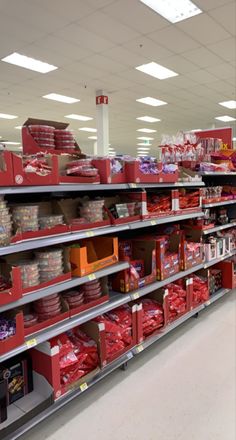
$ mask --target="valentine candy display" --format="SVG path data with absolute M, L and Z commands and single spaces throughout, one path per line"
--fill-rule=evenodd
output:
M 23 206 L 17 206 L 12 208 L 13 221 L 13 225 L 16 233 L 18 231 L 25 232 L 32 231 L 36 231 L 39 229 L 38 214 L 39 207 L 36 205 L 25 205 Z
M 154 332 L 164 326 L 164 313 L 163 306 L 156 301 L 157 300 L 149 299 L 144 299 L 146 298 L 139 300 L 142 305 L 142 326 L 144 339 L 150 335 Z
M 64 266 L 63 265 L 63 252 L 61 249 L 57 249 L 53 250 L 50 249 L 43 251 L 36 251 L 35 254 L 38 264 L 39 268 L 40 280 L 42 282 L 46 282 L 62 274 Z
M 9 245 L 11 237 L 12 231 L 12 216 L 11 216 L 9 208 L 7 204 L 7 201 L 4 200 L 4 196 L 0 196 L 0 246 L 4 246 Z

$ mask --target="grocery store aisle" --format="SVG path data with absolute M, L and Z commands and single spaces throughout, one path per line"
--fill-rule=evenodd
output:
M 161 341 L 139 355 L 136 359 L 131 361 L 126 372 L 118 370 L 87 392 L 79 399 L 75 400 L 23 437 L 26 440 L 58 440 L 83 438 L 90 440 L 234 440 L 236 436 L 236 331 L 236 297 L 234 292 L 210 307 L 200 315 L 198 319 L 192 319 Z

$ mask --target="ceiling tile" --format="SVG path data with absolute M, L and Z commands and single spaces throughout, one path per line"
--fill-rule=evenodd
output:
M 236 83 L 236 72 L 234 67 L 229 64 L 231 63 L 222 63 L 212 67 L 208 67 L 206 70 L 211 73 L 218 77 L 220 79 L 225 79 L 230 78 L 234 76 L 235 80 L 235 85 Z
M 157 32 L 148 33 L 148 37 L 153 40 L 157 43 L 162 45 L 172 51 L 176 53 L 181 53 L 199 47 L 200 43 L 194 40 L 188 35 L 176 27 L 172 25 L 164 28 L 164 29 L 156 31 Z
M 214 44 L 209 45 L 209 49 L 218 55 L 225 60 L 230 62 L 236 59 L 236 39 L 234 38 L 229 38 Z
M 64 55 L 69 58 L 75 61 L 82 59 L 94 54 L 95 53 L 87 48 L 82 47 L 77 44 L 74 44 L 71 42 L 66 41 L 58 36 L 56 37 L 53 35 L 47 35 L 46 37 L 41 39 L 37 41 L 37 46 L 41 47 L 46 52 L 48 50 Z
M 127 0 L 119 0 L 104 8 L 103 12 L 116 20 L 121 22 L 143 34 L 157 30 L 162 28 L 167 27 L 169 22 L 163 18 L 158 14 L 153 13 L 153 11 L 145 5 L 139 1 L 135 0 L 129 0 L 128 5 L 128 12 L 127 9 Z M 130 14 L 132 14 L 132 21 L 130 18 Z
M 235 1 L 215 9 L 209 11 L 209 15 L 215 20 L 219 23 L 229 32 L 233 35 L 236 35 L 236 3 Z M 223 21 L 222 17 L 224 17 Z
M 153 41 L 149 38 L 143 37 L 139 37 L 137 38 L 132 40 L 124 44 L 123 46 L 131 51 L 146 57 L 153 61 L 157 62 L 161 59 L 166 58 L 174 54 L 173 52 L 159 45 Z
M 73 22 L 82 18 L 92 13 L 94 9 L 93 5 L 90 5 L 88 1 L 80 0 L 66 0 L 66 5 L 64 1 L 58 0 L 34 0 L 32 3 L 32 0 L 26 0 L 29 5 L 33 3 L 33 7 L 36 2 L 40 8 L 47 13 L 50 11 L 52 14 L 65 19 L 70 22 Z M 22 1 L 15 0 L 20 5 Z
M 201 68 L 204 68 L 209 66 L 213 66 L 220 63 L 223 60 L 220 58 L 215 54 L 210 51 L 204 47 L 200 47 L 200 48 L 190 51 L 183 53 L 182 56 L 190 61 L 191 61 L 196 64 Z
M 118 73 L 123 71 L 127 69 L 127 67 L 123 64 L 117 62 L 111 59 L 100 54 L 96 54 L 92 56 L 91 56 L 86 59 L 84 59 L 84 63 L 89 66 L 94 66 L 95 69 L 101 69 L 107 72 L 108 73 Z
M 185 74 L 193 80 L 200 84 L 208 83 L 216 80 L 217 79 L 216 76 L 213 75 L 205 70 L 197 70 L 197 71 Z
M 116 46 L 106 51 L 104 51 L 102 55 L 103 55 L 110 58 L 111 59 L 123 64 L 126 66 L 136 67 L 137 66 L 148 62 L 150 60 L 142 54 L 139 55 L 129 50 L 128 50 L 121 46 Z
M 130 40 L 139 36 L 139 34 L 135 31 L 105 14 L 101 12 L 97 12 L 85 18 L 81 21 L 81 25 L 88 30 L 109 40 L 115 43 L 120 44 L 124 43 Z
M 168 68 L 173 70 L 177 73 L 182 74 L 194 71 L 198 69 L 198 67 L 197 63 L 193 63 L 185 59 L 183 56 L 179 55 L 175 55 L 167 58 L 162 61 L 162 65 Z M 169 79 L 172 80 L 176 77 L 173 77 Z
M 230 1 L 228 0 L 195 0 L 195 4 L 201 9 L 204 11 L 206 11 L 217 8 L 218 7 L 226 4 Z
M 210 44 L 230 37 L 230 34 L 221 26 L 214 20 L 206 14 L 200 14 L 193 17 L 189 20 L 185 20 L 177 24 L 178 28 L 184 31 L 188 34 L 193 38 L 200 42 L 204 45 Z
M 10 36 L 11 38 L 15 38 L 17 46 L 17 39 L 30 43 L 44 36 L 44 31 L 30 25 L 27 20 L 26 16 L 24 20 L 17 19 L 16 17 L 11 17 L 7 14 L 1 12 L 0 17 L 1 22 L 0 29 L 0 34 L 5 37 L 1 39 L 1 44 Z M 27 33 L 26 31 L 27 28 Z
M 92 31 L 87 30 L 78 24 L 71 24 L 53 34 L 56 38 L 59 37 L 74 44 L 78 45 L 83 48 L 87 48 L 94 52 L 102 52 L 114 46 L 114 43 L 111 42 L 109 38 L 106 39 L 97 35 Z

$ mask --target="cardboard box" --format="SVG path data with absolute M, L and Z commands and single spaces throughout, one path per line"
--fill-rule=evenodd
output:
M 222 287 L 230 289 L 232 289 L 236 288 L 236 264 L 234 258 L 232 259 L 223 261 L 215 265 L 214 268 L 222 271 Z
M 30 133 L 28 126 L 33 125 L 44 125 L 51 126 L 57 129 L 61 129 L 65 130 L 69 124 L 62 122 L 51 121 L 31 118 L 29 118 L 24 122 L 22 129 L 22 138 L 23 154 L 36 154 L 41 152 L 45 152 L 46 148 L 41 148 Z M 75 148 L 71 151 L 67 151 L 68 153 L 73 154 L 81 155 L 81 151 L 77 143 L 75 141 Z M 54 148 L 52 149 L 47 149 L 47 153 L 52 154 L 61 154 L 65 153 L 65 150 L 59 150 Z
M 137 160 L 136 160 L 134 161 L 125 162 L 125 170 L 127 181 L 127 182 L 134 183 L 175 183 L 178 179 L 179 175 L 178 171 L 173 172 L 175 173 L 166 174 L 162 172 L 162 163 L 160 162 L 157 163 L 158 171 L 159 169 L 159 174 L 145 174 L 141 172 L 139 167 L 141 163 Z
M 75 245 L 70 248 L 70 260 L 72 272 L 72 276 L 83 276 L 92 273 L 105 267 L 109 266 L 118 262 L 118 238 L 114 237 L 95 237 L 92 239 L 87 239 L 79 241 L 79 245 Z
M 111 224 L 114 225 L 124 224 L 142 220 L 142 216 L 146 214 L 146 191 L 138 191 L 136 192 L 127 192 L 111 197 L 105 197 L 105 208 L 108 215 L 110 219 Z M 132 216 L 116 218 L 111 211 L 112 205 L 121 204 L 125 204 L 128 203 L 135 203 L 136 215 Z
M 156 218 L 170 215 L 174 215 L 176 210 L 178 206 L 178 190 L 172 190 L 162 191 L 164 190 L 156 191 L 157 190 L 150 192 L 147 193 L 147 197 L 146 208 L 147 214 L 143 215 L 143 219 Z M 152 212 L 148 210 L 148 200 L 149 196 L 159 196 L 157 195 L 164 196 L 169 196 L 170 198 L 170 204 L 169 209 L 153 211 Z
M 149 241 L 142 239 L 136 239 L 132 241 L 132 258 L 125 258 L 126 261 L 139 260 L 143 260 L 144 264 L 144 276 L 140 278 L 136 276 L 132 272 L 132 268 L 126 269 L 117 273 L 112 276 L 112 286 L 113 290 L 125 293 L 144 287 L 144 286 L 153 282 L 156 280 L 156 250 L 154 241 Z
M 88 223 L 76 224 L 72 224 L 72 220 L 79 217 L 78 212 L 78 206 L 82 199 L 78 198 L 73 199 L 71 198 L 65 198 L 67 199 L 55 200 L 53 202 L 55 212 L 62 214 L 64 217 L 65 221 L 69 228 L 71 232 L 77 232 L 81 230 L 87 230 L 91 231 L 95 228 L 100 228 L 108 226 L 111 224 L 110 219 L 104 207 L 104 220 L 100 222 Z
M 13 186 L 14 184 L 13 170 L 12 157 L 12 153 L 9 151 L 0 151 L 0 187 L 5 186 Z
M 101 182 L 103 184 L 107 184 L 114 183 L 112 184 L 125 183 L 126 181 L 125 164 L 123 160 L 115 157 L 114 161 L 120 162 L 120 171 L 117 173 L 112 173 L 112 160 L 114 160 L 110 158 L 97 158 L 92 160 L 92 163 L 99 171 Z
M 20 312 L 15 314 L 13 313 L 11 314 L 11 318 L 16 320 L 16 331 L 15 335 L 12 336 L 0 341 L 0 355 L 2 355 L 16 348 L 22 344 L 24 343 L 24 331 L 23 314 Z
M 182 269 L 180 269 L 181 257 L 181 234 L 176 231 L 176 233 L 172 235 L 164 237 L 155 238 L 156 247 L 157 265 L 157 280 L 163 280 L 177 273 Z
M 104 324 L 93 321 L 90 321 L 86 323 L 81 325 L 81 330 L 83 331 L 95 340 L 97 344 L 99 352 L 101 367 L 105 367 L 108 364 L 121 356 L 132 348 L 137 344 L 137 324 L 136 305 L 133 305 L 132 308 L 132 339 L 130 344 L 126 346 L 123 350 L 118 351 L 109 357 L 106 351 L 106 333 Z
M 58 184 L 63 183 L 80 183 L 99 184 L 100 182 L 100 175 L 98 174 L 97 176 L 93 177 L 71 176 L 66 174 L 66 166 L 68 163 L 81 158 L 75 155 L 70 154 L 66 154 L 64 150 L 62 154 L 56 156 L 55 159 L 57 162 L 57 167 L 58 171 L 57 178 L 57 182 Z M 55 156 L 51 156 L 52 158 Z
M 35 173 L 27 172 L 24 169 L 22 156 L 18 154 L 12 153 L 12 158 L 14 178 L 14 186 L 26 186 L 49 185 L 56 185 L 58 182 L 58 164 L 56 156 L 44 156 L 44 158 L 47 162 L 52 168 L 51 172 L 46 175 L 39 175 Z
M 181 214 L 189 213 L 202 212 L 202 190 L 200 189 L 188 189 L 182 188 L 178 190 L 178 200 L 176 200 L 176 205 L 175 207 L 176 213 Z

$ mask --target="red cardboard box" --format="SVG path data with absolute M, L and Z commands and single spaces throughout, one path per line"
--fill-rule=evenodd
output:
M 105 197 L 105 208 L 108 215 L 110 219 L 111 225 L 116 225 L 129 223 L 141 220 L 142 216 L 146 213 L 146 195 L 145 191 L 140 191 L 136 192 L 126 192 L 122 194 L 111 197 Z M 136 214 L 132 216 L 115 218 L 111 210 L 112 205 L 126 204 L 130 203 L 135 203 L 135 212 Z
M 58 182 L 58 164 L 56 156 L 44 156 L 44 158 L 52 168 L 51 172 L 48 174 L 43 176 L 38 174 L 29 172 L 25 172 L 23 164 L 23 159 L 21 155 L 16 154 L 12 154 L 12 158 L 14 178 L 14 185 L 19 186 L 26 186 L 49 185 L 56 185 Z
M 107 184 L 114 183 L 112 184 L 125 183 L 126 181 L 125 164 L 123 160 L 118 158 L 113 159 L 109 158 L 97 158 L 92 160 L 92 163 L 99 171 L 101 182 L 103 184 Z M 120 171 L 116 173 L 112 173 L 112 160 L 119 161 L 120 163 Z
M 220 269 L 222 272 L 222 284 L 224 288 L 232 289 L 236 288 L 236 278 L 235 263 L 233 259 L 231 260 L 226 260 L 216 264 L 214 267 L 216 269 Z
M 1 151 L 0 154 L 0 187 L 5 186 L 10 186 L 14 185 L 13 169 L 12 158 L 12 153 L 9 151 Z
M 29 118 L 24 124 L 22 128 L 22 138 L 23 154 L 36 154 L 40 153 L 45 152 L 46 149 L 40 147 L 30 132 L 28 126 L 33 125 L 44 125 L 53 127 L 57 129 L 65 130 L 69 124 L 60 122 L 51 121 Z M 54 148 L 50 149 L 51 148 L 47 149 L 47 154 L 61 154 L 65 153 L 65 150 L 59 150 Z M 80 155 L 81 151 L 77 143 L 75 142 L 76 148 L 70 151 L 67 151 L 67 153 Z
M 175 213 L 178 201 L 178 190 L 171 190 L 169 191 L 158 191 L 148 192 L 147 195 L 147 201 L 146 206 L 147 214 L 143 216 L 143 219 L 156 218 L 170 215 L 174 215 Z M 159 195 L 160 197 L 160 203 L 163 197 L 163 195 L 166 200 L 163 204 L 163 210 L 159 202 Z M 155 199 L 156 197 L 156 201 L 155 203 Z
M 57 183 L 80 183 L 99 184 L 100 182 L 100 176 L 99 173 L 96 177 L 92 177 L 72 176 L 66 175 L 66 165 L 70 162 L 75 161 L 73 160 L 79 159 L 78 156 L 67 154 L 64 151 L 63 154 L 56 156 L 58 171 L 58 179 Z
M 0 341 L 0 355 L 2 355 L 9 352 L 24 343 L 24 332 L 23 315 L 20 311 L 19 313 L 16 313 L 14 317 L 16 321 L 16 334 L 12 336 Z
M 144 286 L 153 282 L 156 280 L 156 251 L 154 242 L 140 239 L 132 240 L 132 258 L 124 257 L 124 260 L 128 261 L 137 260 L 142 260 L 144 263 L 144 277 L 138 277 L 136 273 L 131 268 L 123 270 L 112 276 L 112 286 L 113 290 L 118 291 L 123 293 L 127 293 L 133 290 L 144 287 Z
M 177 182 L 179 175 L 178 170 L 173 173 L 167 174 L 162 172 L 162 163 L 158 162 L 157 166 L 159 171 L 159 174 L 145 174 L 140 171 L 140 163 L 138 160 L 134 160 L 136 161 L 125 162 L 125 169 L 127 182 L 136 183 L 173 183 Z
M 176 213 L 181 214 L 195 212 L 201 212 L 202 210 L 202 192 L 201 188 L 196 190 L 182 188 L 178 190 L 178 200 L 176 200 Z
M 168 278 L 176 273 L 180 272 L 180 259 L 181 253 L 180 255 L 181 234 L 177 232 L 173 235 L 159 238 L 155 238 L 156 247 L 157 263 L 157 279 L 162 280 Z

